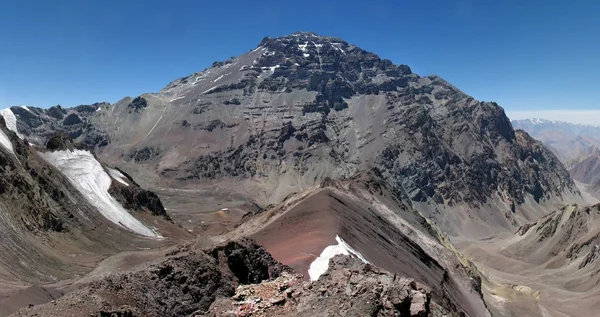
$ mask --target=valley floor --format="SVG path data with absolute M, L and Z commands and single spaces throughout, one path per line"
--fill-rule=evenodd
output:
M 514 236 L 509 233 L 483 240 L 475 241 L 455 241 L 455 246 L 477 266 L 482 275 L 484 298 L 490 309 L 495 315 L 504 316 L 573 317 L 590 317 L 597 316 L 600 308 L 600 290 L 593 288 L 588 291 L 582 291 L 568 290 L 574 281 L 586 279 L 586 271 L 577 272 L 572 266 L 557 268 L 551 268 L 546 264 L 539 265 L 520 260 L 508 254 L 507 249 Z

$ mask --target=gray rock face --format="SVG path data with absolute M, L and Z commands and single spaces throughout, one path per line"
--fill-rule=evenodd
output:
M 108 139 L 105 132 L 100 132 L 89 122 L 89 118 L 96 113 L 99 108 L 109 106 L 109 103 L 96 103 L 92 105 L 82 105 L 69 109 L 63 108 L 59 105 L 46 109 L 31 107 L 26 108 L 20 107 L 13 107 L 9 109 L 17 119 L 17 129 L 19 133 L 25 136 L 30 143 L 40 146 L 45 146 L 48 141 L 58 132 L 65 134 L 81 143 L 84 148 L 92 149 L 96 146 L 104 146 L 108 144 Z
M 297 33 L 277 38 L 265 38 L 253 51 L 223 62 L 216 62 L 208 69 L 174 81 L 158 93 L 123 100 L 93 113 L 75 109 L 50 109 L 37 119 L 45 122 L 53 115 L 63 121 L 68 114 L 76 113 L 84 123 L 51 127 L 58 129 L 83 125 L 81 132 L 72 132 L 81 142 L 97 149 L 99 155 L 116 165 L 139 164 L 156 173 L 160 182 L 186 184 L 235 181 L 237 190 L 266 205 L 279 202 L 290 193 L 303 190 L 327 177 L 348 178 L 366 168 L 377 167 L 389 183 L 407 193 L 414 202 L 445 206 L 475 208 L 488 204 L 505 206 L 507 218 L 530 198 L 538 203 L 558 197 L 580 196 L 566 170 L 552 153 L 525 133 L 514 131 L 502 108 L 494 102 L 478 102 L 437 76 L 422 77 L 413 73 L 407 65 L 397 65 L 340 39 L 308 33 Z M 21 133 L 42 137 L 28 120 Z

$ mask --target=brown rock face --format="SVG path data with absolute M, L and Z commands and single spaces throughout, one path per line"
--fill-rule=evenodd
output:
M 157 317 L 202 315 L 218 297 L 229 297 L 235 294 L 235 288 L 240 284 L 257 283 L 278 277 L 281 273 L 290 269 L 275 261 L 262 247 L 247 239 L 242 239 L 205 250 L 194 250 L 188 246 L 184 246 L 168 254 L 165 260 L 157 264 L 138 268 L 131 272 L 113 274 L 100 280 L 93 281 L 81 290 L 71 293 L 53 302 L 19 311 L 15 316 L 106 316 Z
M 451 307 L 446 308 L 431 300 L 431 290 L 409 278 L 402 277 L 382 271 L 357 259 L 344 256 L 338 256 L 331 260 L 329 269 L 319 280 L 312 283 L 304 282 L 301 275 L 291 275 L 286 273 L 277 279 L 257 285 L 240 286 L 232 298 L 217 300 L 206 315 L 211 317 L 234 316 L 380 316 L 461 316 L 461 312 Z

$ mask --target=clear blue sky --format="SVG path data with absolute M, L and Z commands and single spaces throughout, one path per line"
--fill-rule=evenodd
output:
M 264 36 L 277 36 L 299 31 L 310 31 L 339 37 L 397 63 L 407 64 L 420 75 L 438 74 L 477 99 L 497 101 L 508 110 L 599 108 L 597 93 L 600 82 L 600 3 L 596 1 L 486 0 L 304 1 L 199 1 L 107 0 L 4 0 L 0 5 L 0 108 L 15 105 L 33 105 L 45 107 L 57 104 L 69 106 L 100 101 L 115 102 L 123 97 L 159 90 L 172 80 L 203 69 L 216 60 L 223 60 L 254 48 Z

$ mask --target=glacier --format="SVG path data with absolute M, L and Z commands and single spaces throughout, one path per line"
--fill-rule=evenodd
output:
M 149 237 L 161 237 L 155 232 L 146 226 L 133 216 L 125 209 L 121 206 L 119 202 L 108 193 L 112 180 L 101 165 L 90 152 L 83 150 L 76 150 L 72 151 L 66 150 L 52 152 L 38 153 L 44 160 L 55 167 L 67 177 L 72 185 L 87 199 L 89 203 L 97 209 L 108 220 L 118 225 L 141 235 Z

